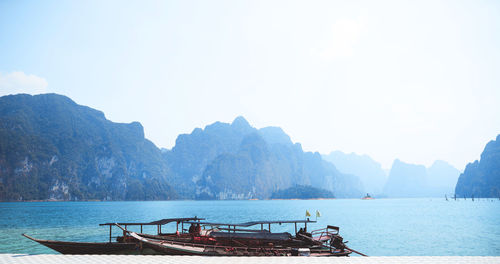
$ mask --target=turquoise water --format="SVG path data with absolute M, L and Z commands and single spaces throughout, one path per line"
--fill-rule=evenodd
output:
M 311 228 L 325 228 L 327 224 L 340 226 L 340 232 L 350 247 L 372 256 L 409 255 L 430 255 L 434 256 L 449 255 L 471 255 L 476 256 L 491 255 L 500 256 L 500 201 L 496 199 L 473 201 L 469 200 L 451 201 L 435 198 L 427 199 L 381 199 L 371 200 L 349 199 L 323 200 L 275 200 L 253 201 L 169 201 L 147 202 L 42 202 L 20 203 L 0 203 L 0 253 L 27 253 L 34 254 L 55 252 L 21 236 L 22 232 L 38 238 L 61 240 L 84 241 L 107 241 L 109 233 L 107 228 L 98 226 L 101 222 L 145 222 L 164 218 L 193 216 L 204 217 L 211 221 L 237 223 L 258 220 L 303 219 L 306 208 L 313 216 L 317 209 L 323 214 Z M 271 231 L 286 231 L 293 232 L 293 225 L 274 225 Z M 175 229 L 175 224 L 166 227 L 171 230 Z M 156 232 L 155 228 L 151 228 L 150 232 Z

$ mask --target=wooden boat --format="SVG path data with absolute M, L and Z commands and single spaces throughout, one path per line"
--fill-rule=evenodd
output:
M 164 254 L 164 253 L 154 251 L 146 246 L 144 246 L 135 239 L 130 239 L 126 232 L 123 232 L 123 236 L 112 236 L 112 228 L 116 226 L 116 223 L 106 223 L 99 226 L 109 226 L 109 242 L 83 242 L 61 241 L 37 239 L 25 234 L 21 234 L 25 237 L 33 241 L 37 242 L 62 254 L 116 254 L 120 255 L 137 254 L 145 255 Z M 121 225 L 128 226 L 140 226 L 141 233 L 144 226 L 157 226 L 158 235 L 140 234 L 144 236 L 149 236 L 166 240 L 175 238 L 178 241 L 188 241 L 192 237 L 188 235 L 180 236 L 176 234 L 161 233 L 161 227 L 169 223 L 176 222 L 178 227 L 180 223 L 182 227 L 186 221 L 197 221 L 204 220 L 204 218 L 192 217 L 188 218 L 173 218 L 144 223 L 120 223 Z M 116 242 L 112 240 L 116 238 Z
M 105 223 L 100 226 L 109 226 L 109 242 L 76 242 L 45 240 L 38 239 L 22 234 L 28 238 L 63 254 L 149 254 L 184 255 L 217 256 L 295 256 L 299 255 L 310 256 L 347 256 L 353 252 L 360 253 L 345 246 L 342 238 L 339 234 L 339 228 L 334 226 L 327 226 L 326 228 L 307 232 L 307 224 L 317 222 L 309 220 L 295 220 L 261 221 L 236 224 L 202 222 L 203 218 L 172 218 L 146 223 Z M 271 233 L 271 224 L 287 224 L 295 224 L 295 237 L 287 232 Z M 177 223 L 176 233 L 161 233 L 162 226 L 173 222 Z M 157 225 L 157 234 L 142 234 L 144 225 Z M 117 227 L 123 231 L 123 236 L 112 237 L 112 227 Z M 127 228 L 131 226 L 140 226 L 140 232 L 136 232 Z M 304 224 L 304 228 L 297 231 L 297 224 Z M 190 224 L 189 232 L 184 228 L 184 224 Z M 260 225 L 260 229 L 247 229 L 258 225 Z M 116 243 L 112 239 L 116 237 Z
M 25 234 L 21 234 L 25 237 L 39 243 L 56 251 L 62 254 L 135 254 L 141 254 L 138 247 L 136 243 L 129 243 L 107 242 L 100 243 L 90 242 L 73 242 L 63 241 L 45 240 L 37 239 Z
M 210 228 L 206 228 L 198 234 L 193 234 L 193 240 L 189 242 L 185 242 L 173 240 L 165 240 L 156 238 L 146 237 L 138 233 L 127 230 L 119 225 L 116 225 L 141 244 L 150 248 L 157 252 L 172 255 L 226 256 L 296 256 L 300 255 L 309 256 L 349 256 L 353 251 L 346 247 L 341 236 L 338 235 L 339 228 L 332 226 L 322 229 L 313 231 L 310 233 L 304 232 L 307 228 L 299 230 L 294 237 L 289 233 L 285 232 L 281 233 L 270 233 L 271 224 L 295 223 L 293 224 L 302 223 L 306 224 L 316 221 L 304 220 L 293 220 L 291 221 L 267 221 L 251 222 L 239 224 L 233 224 L 200 222 L 196 222 Z M 240 229 L 243 227 L 248 227 L 261 224 L 261 230 L 249 229 Z M 263 228 L 264 225 L 268 225 L 269 231 Z M 228 226 L 226 229 L 221 226 Z M 228 230 L 222 233 L 221 230 Z
M 306 252 L 305 256 L 347 256 L 353 252 L 346 249 L 333 249 L 321 246 L 311 247 L 297 248 L 277 246 L 257 247 L 232 246 L 228 245 L 207 244 L 187 243 L 173 241 L 157 240 L 144 238 L 134 232 L 130 232 L 130 235 L 139 241 L 156 251 L 170 255 L 188 255 L 211 256 L 298 256 L 302 252 Z

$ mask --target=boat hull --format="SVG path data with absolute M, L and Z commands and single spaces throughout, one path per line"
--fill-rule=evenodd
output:
M 140 244 L 136 243 L 100 242 L 74 242 L 64 241 L 46 240 L 36 239 L 24 234 L 22 235 L 30 239 L 56 251 L 62 254 L 71 254 L 86 255 L 91 254 L 114 255 L 138 255 L 163 254 L 153 250 L 150 248 L 141 248 Z

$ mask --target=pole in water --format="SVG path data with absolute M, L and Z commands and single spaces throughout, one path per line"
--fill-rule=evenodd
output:
M 447 195 L 445 193 L 445 198 L 447 202 L 448 200 Z

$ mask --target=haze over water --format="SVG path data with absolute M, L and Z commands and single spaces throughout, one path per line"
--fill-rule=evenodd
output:
M 304 219 L 305 210 L 309 210 L 313 216 L 316 210 L 320 211 L 322 216 L 318 219 L 318 223 L 311 225 L 308 230 L 318 229 L 331 225 L 340 226 L 340 233 L 352 248 L 372 256 L 386 256 L 395 255 L 408 256 L 421 255 L 442 256 L 449 255 L 474 256 L 491 255 L 500 256 L 500 201 L 496 199 L 446 201 L 442 198 L 424 198 L 420 199 L 378 199 L 374 200 L 346 199 L 324 200 L 198 201 L 115 202 L 44 202 L 22 203 L 0 203 L 0 253 L 20 253 L 39 254 L 56 252 L 20 236 L 25 233 L 37 238 L 46 239 L 78 241 L 108 241 L 108 227 L 99 227 L 98 224 L 108 222 L 147 222 L 164 218 L 197 216 L 207 218 L 207 221 L 236 223 L 259 220 L 281 220 Z M 273 225 L 271 231 L 285 231 L 293 233 L 293 225 Z M 175 228 L 175 224 L 169 224 L 166 229 L 172 232 Z M 152 233 L 156 231 L 154 227 L 143 231 Z M 117 230 L 113 235 L 120 235 Z

